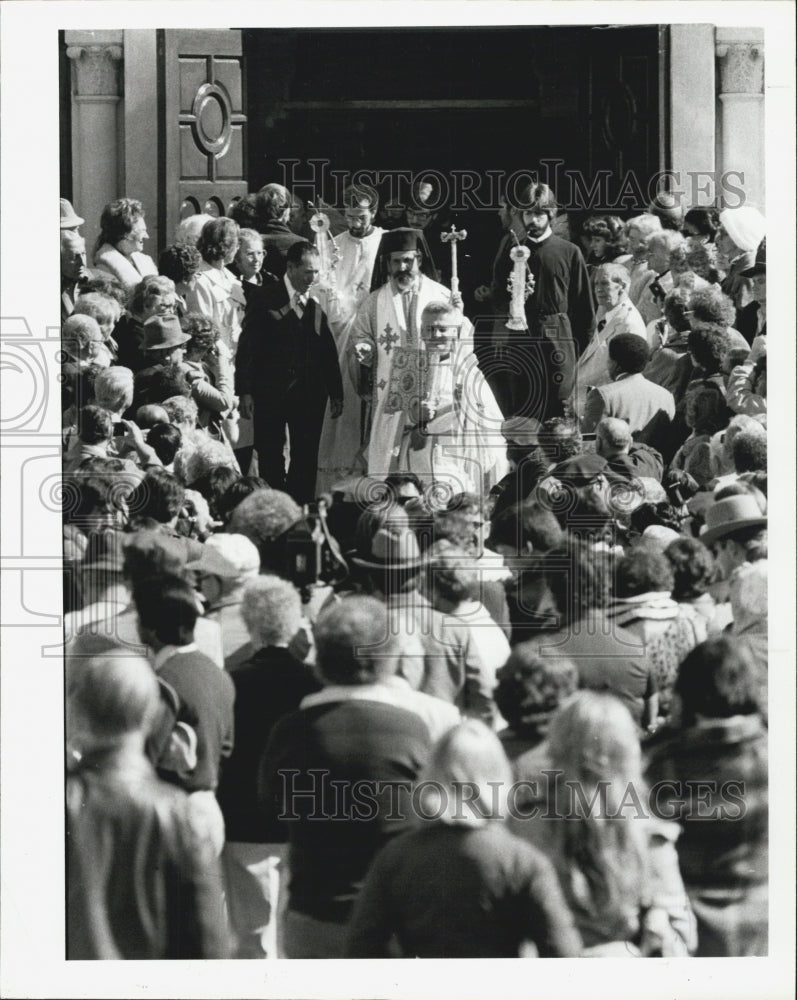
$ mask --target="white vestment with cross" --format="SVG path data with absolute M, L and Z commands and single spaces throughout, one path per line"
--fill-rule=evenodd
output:
M 417 400 L 423 397 L 422 364 L 412 364 L 413 355 L 421 349 L 421 343 L 412 343 L 401 297 L 388 282 L 369 297 L 360 307 L 350 335 L 352 349 L 357 342 L 370 342 L 374 350 L 372 420 L 366 454 L 368 475 L 381 477 L 400 468 L 399 456 L 406 453 L 406 428 L 418 420 Z M 441 366 L 437 411 L 456 409 L 452 430 L 445 434 L 446 469 L 461 468 L 463 480 L 479 480 L 488 469 L 495 475 L 502 475 L 504 442 L 500 435 L 500 411 L 476 363 L 472 342 L 473 326 L 465 319 L 455 348 Z M 432 302 L 450 302 L 450 291 L 445 287 L 421 274 L 415 298 L 414 326 L 420 336 L 422 310 Z M 475 482 L 462 488 L 480 488 L 481 483 Z
M 370 294 L 372 275 L 383 230 L 376 227 L 366 238 L 358 239 L 345 232 L 336 237 L 335 242 L 340 257 L 335 269 L 335 294 L 330 296 L 314 287 L 311 292 L 323 305 L 337 348 L 343 383 L 343 414 L 332 420 L 328 404 L 321 435 L 318 456 L 319 468 L 315 494 L 331 490 L 334 484 L 363 471 L 360 455 L 361 443 L 361 400 L 357 393 L 357 374 L 348 363 L 350 332 L 358 307 Z

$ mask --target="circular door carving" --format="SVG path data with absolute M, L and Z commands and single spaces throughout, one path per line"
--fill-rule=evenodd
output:
M 618 148 L 629 142 L 636 135 L 638 111 L 636 100 L 630 88 L 622 82 L 617 82 L 611 87 L 603 98 L 601 104 L 601 127 L 603 141 L 608 149 Z
M 222 156 L 226 153 L 229 146 L 231 134 L 231 102 L 225 88 L 218 83 L 204 83 L 198 89 L 193 102 L 192 111 L 194 116 L 193 131 L 196 144 L 204 153 L 218 157 Z

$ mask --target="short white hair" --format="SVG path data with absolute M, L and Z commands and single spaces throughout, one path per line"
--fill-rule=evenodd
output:
M 650 213 L 644 213 L 628 220 L 625 229 L 626 235 L 633 229 L 637 229 L 642 235 L 649 236 L 663 229 L 659 217 Z
M 227 444 L 212 438 L 203 430 L 197 429 L 184 444 L 175 460 L 175 474 L 188 486 L 205 476 L 218 466 L 225 466 L 238 471 L 235 457 Z
M 301 625 L 302 615 L 301 596 L 292 583 L 273 575 L 262 575 L 249 582 L 244 589 L 240 610 L 241 616 L 252 639 L 264 646 L 286 645 L 298 631 Z
M 648 244 L 648 250 L 658 247 L 665 249 L 670 254 L 678 248 L 684 245 L 686 241 L 682 234 L 673 230 L 662 229 L 660 232 L 654 232 L 650 237 Z
M 134 376 L 131 369 L 121 366 L 113 366 L 102 371 L 96 376 L 94 384 L 94 394 L 97 405 L 113 412 L 122 412 L 132 405 L 134 390 Z
M 630 273 L 623 265 L 614 263 L 607 263 L 598 266 L 595 271 L 595 278 L 602 274 L 608 277 L 614 283 L 626 290 L 630 287 Z
M 175 232 L 175 242 L 187 244 L 195 247 L 200 234 L 204 226 L 208 221 L 212 221 L 214 217 L 207 214 L 196 214 L 183 219 L 177 226 Z

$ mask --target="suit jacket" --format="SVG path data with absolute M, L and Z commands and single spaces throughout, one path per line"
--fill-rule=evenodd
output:
M 647 380 L 641 373 L 625 376 L 606 385 L 595 388 L 588 394 L 582 425 L 582 432 L 591 433 L 603 417 L 615 417 L 625 420 L 636 440 L 641 441 L 660 451 L 667 443 L 667 433 L 675 413 L 675 401 L 671 392 Z
M 290 397 L 318 400 L 320 393 L 342 400 L 343 390 L 336 346 L 325 315 L 317 302 L 309 298 L 301 320 L 291 307 L 285 283 L 280 281 L 250 291 L 236 358 L 235 388 L 238 395 L 247 394 L 276 406 Z

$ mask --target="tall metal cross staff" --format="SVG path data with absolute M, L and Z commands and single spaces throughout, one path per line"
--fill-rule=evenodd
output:
M 457 243 L 467 238 L 467 230 L 456 231 L 455 225 L 452 224 L 450 232 L 443 232 L 441 235 L 442 242 L 451 244 L 451 258 L 452 264 L 451 291 L 453 295 L 459 295 L 459 284 L 457 266 Z

